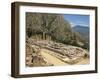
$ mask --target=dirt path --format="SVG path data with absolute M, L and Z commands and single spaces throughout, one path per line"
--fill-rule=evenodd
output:
M 48 50 L 42 49 L 41 53 L 43 57 L 45 57 L 48 62 L 49 60 L 49 62 L 54 64 L 54 66 L 59 66 L 68 65 L 68 64 L 64 62 L 50 54 Z
M 41 50 L 41 55 L 48 61 L 53 64 L 55 65 L 53 66 L 60 66 L 69 65 L 69 64 L 62 61 L 49 53 L 51 53 L 51 51 L 44 49 Z M 83 59 L 83 60 L 77 63 L 76 64 L 77 65 L 83 64 L 84 65 L 85 64 L 89 64 L 89 59 Z M 75 64 L 74 64 L 74 65 L 75 65 Z
M 89 59 L 88 58 L 84 59 L 81 61 L 75 64 L 77 65 L 78 63 L 78 65 L 83 64 L 84 65 L 85 64 L 89 64 Z

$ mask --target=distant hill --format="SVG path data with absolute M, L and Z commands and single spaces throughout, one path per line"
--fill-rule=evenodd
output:
M 73 27 L 73 31 L 78 32 L 85 38 L 88 40 L 89 40 L 89 27 L 88 26 L 84 26 L 78 25 Z

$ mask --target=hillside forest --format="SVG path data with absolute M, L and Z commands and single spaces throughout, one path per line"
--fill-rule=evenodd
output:
M 77 29 L 74 27 L 72 27 L 71 23 L 67 20 L 65 20 L 63 14 L 58 14 L 40 13 L 36 13 L 26 12 L 26 58 L 26 65 L 32 67 L 32 66 L 55 65 L 57 64 L 57 59 L 58 59 L 64 62 L 62 63 L 61 61 L 62 65 L 65 61 L 66 62 L 70 64 L 74 64 L 80 61 L 79 56 L 81 53 L 81 56 L 89 57 L 89 53 L 88 55 L 89 49 L 89 36 L 86 36 L 89 35 L 89 31 L 88 30 L 88 34 L 84 35 L 82 34 L 78 31 L 76 31 L 81 29 Z M 57 58 L 54 64 L 54 60 L 50 62 L 49 57 L 53 57 Z M 69 60 L 64 60 L 66 57 L 67 56 Z M 44 54 L 49 51 L 50 54 Z M 73 59 L 76 59 L 76 55 L 78 57 L 76 61 Z M 42 49 L 45 48 L 46 50 Z M 41 49 L 42 51 L 40 54 Z M 83 52 L 83 53 L 80 52 L 84 51 Z M 86 33 L 85 30 L 84 32 Z M 59 60 L 58 62 L 60 63 Z M 51 50 L 51 54 L 50 52 Z

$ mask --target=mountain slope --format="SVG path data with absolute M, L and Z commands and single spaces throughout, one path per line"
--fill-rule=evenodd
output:
M 73 31 L 78 32 L 85 38 L 88 40 L 89 40 L 89 27 L 88 26 L 84 26 L 78 25 L 74 27 L 73 26 Z
M 51 40 L 59 43 L 63 43 L 69 45 L 77 46 L 81 46 L 81 48 L 83 44 L 84 46 L 85 42 L 85 41 L 83 43 L 83 40 L 85 40 L 84 37 L 79 34 L 80 33 L 74 32 L 73 32 L 70 22 L 64 19 L 64 16 L 60 14 L 56 14 L 40 13 L 33 13 L 27 12 L 26 15 L 26 36 L 29 38 L 33 38 L 38 41 L 39 40 L 49 40 L 49 41 Z M 78 29 L 74 29 L 77 31 L 78 31 Z M 83 31 L 80 31 L 80 28 L 79 31 L 81 32 Z M 82 45 L 78 44 L 81 43 Z

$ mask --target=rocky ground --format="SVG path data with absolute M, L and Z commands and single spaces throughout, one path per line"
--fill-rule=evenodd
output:
M 64 44 L 51 41 L 41 40 L 43 41 L 35 41 L 34 39 L 30 39 L 26 41 L 26 66 L 31 66 L 29 67 L 38 66 L 48 66 L 61 65 L 65 65 L 70 64 L 68 65 L 77 64 L 83 64 L 81 63 L 85 64 L 88 64 L 89 62 L 89 52 L 86 50 L 79 47 L 68 45 L 66 45 Z

